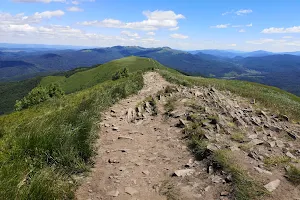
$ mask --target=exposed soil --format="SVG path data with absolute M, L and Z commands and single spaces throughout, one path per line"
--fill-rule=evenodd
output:
M 139 93 L 121 101 L 110 108 L 107 112 L 103 113 L 104 119 L 101 123 L 100 138 L 97 143 L 98 149 L 98 154 L 95 159 L 95 164 L 89 176 L 84 179 L 76 194 L 77 200 L 93 200 L 97 199 L 108 200 L 112 199 L 121 200 L 153 200 L 182 199 L 186 200 L 201 199 L 205 200 L 228 199 L 233 199 L 231 181 L 225 180 L 229 173 L 211 170 L 209 160 L 195 161 L 194 156 L 188 148 L 187 136 L 183 134 L 184 127 L 188 127 L 192 116 L 202 119 L 201 127 L 209 144 L 207 148 L 211 151 L 218 149 L 230 149 L 239 165 L 248 171 L 249 175 L 260 183 L 264 185 L 276 179 L 280 179 L 280 185 L 264 199 L 292 200 L 300 199 L 300 189 L 286 180 L 285 176 L 284 165 L 271 166 L 267 168 L 264 163 L 265 159 L 274 156 L 292 156 L 291 160 L 296 166 L 300 158 L 299 125 L 291 123 L 287 117 L 276 115 L 267 110 L 260 110 L 256 104 L 251 104 L 251 100 L 239 97 L 227 92 L 222 92 L 212 88 L 188 88 L 174 85 L 175 90 L 167 93 L 160 92 L 172 84 L 166 82 L 157 72 L 149 72 L 144 75 L 145 86 Z M 166 115 L 166 105 L 169 101 L 174 107 Z M 244 136 L 237 141 L 232 136 L 241 132 Z

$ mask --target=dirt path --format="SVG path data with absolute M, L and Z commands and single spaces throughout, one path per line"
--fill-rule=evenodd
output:
M 205 152 L 213 152 L 217 150 L 229 150 L 239 166 L 246 170 L 247 174 L 263 185 L 276 180 L 280 184 L 273 188 L 271 194 L 262 198 L 269 200 L 285 199 L 292 200 L 300 198 L 300 186 L 293 186 L 285 177 L 285 166 L 292 164 L 300 167 L 300 125 L 291 123 L 287 117 L 275 114 L 271 111 L 252 104 L 251 100 L 240 97 L 228 92 L 219 91 L 214 88 L 200 87 L 188 88 L 180 86 L 173 87 L 173 91 L 167 92 L 166 88 L 171 85 L 162 78 L 158 73 L 149 72 L 144 75 L 145 86 L 138 94 L 122 100 L 107 112 L 103 113 L 104 119 L 101 125 L 100 140 L 96 143 L 99 147 L 98 154 L 95 160 L 95 165 L 90 174 L 76 192 L 77 200 L 109 200 L 113 199 L 120 200 L 219 200 L 233 199 L 234 187 L 230 174 L 219 169 L 213 169 L 211 160 L 209 156 L 200 161 L 196 161 L 187 146 L 187 140 L 183 138 L 194 134 L 201 136 L 206 143 Z M 280 163 L 281 158 L 289 159 L 289 163 Z M 266 165 L 268 160 L 275 163 L 270 167 Z M 150 96 L 156 100 L 152 102 Z M 163 93 L 157 94 L 164 89 Z
M 192 158 L 183 141 L 180 140 L 181 135 L 181 129 L 175 127 L 164 121 L 162 115 L 154 116 L 147 116 L 142 120 L 135 123 L 128 122 L 127 116 L 127 112 L 130 108 L 134 109 L 137 105 L 147 97 L 155 94 L 170 84 L 163 79 L 159 74 L 151 72 L 144 75 L 145 86 L 138 95 L 132 96 L 119 102 L 111 108 L 111 112 L 104 113 L 105 119 L 101 130 L 99 144 L 100 147 L 95 161 L 95 165 L 92 172 L 78 190 L 76 195 L 79 200 L 96 199 L 112 199 L 125 200 L 129 199 L 152 200 L 161 200 L 168 198 L 159 194 L 162 193 L 167 193 L 171 191 L 159 191 L 162 184 L 166 184 L 171 173 L 180 168 Z

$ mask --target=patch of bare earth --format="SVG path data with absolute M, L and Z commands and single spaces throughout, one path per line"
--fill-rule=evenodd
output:
M 205 200 L 228 199 L 234 199 L 234 187 L 230 174 L 221 170 L 213 169 L 211 161 L 209 157 L 197 162 L 188 147 L 188 135 L 184 134 L 189 127 L 196 121 L 207 143 L 207 151 L 212 153 L 220 149 L 228 149 L 241 167 L 254 179 L 263 186 L 278 179 L 276 188 L 261 199 L 279 199 L 291 200 L 300 199 L 299 187 L 292 185 L 285 177 L 285 165 L 299 161 L 300 151 L 299 125 L 291 123 L 286 116 L 277 115 L 267 110 L 262 110 L 251 101 L 234 95 L 228 92 L 222 92 L 213 88 L 209 88 L 173 86 L 162 78 L 158 73 L 150 72 L 144 75 L 145 86 L 138 94 L 122 100 L 102 115 L 104 119 L 101 123 L 100 139 L 97 144 L 99 147 L 94 166 L 88 177 L 83 180 L 76 193 L 76 198 L 80 200 L 108 199 L 125 200 L 152 200 L 181 199 L 188 200 L 201 199 Z M 278 163 L 274 165 L 266 165 L 266 160 L 280 156 L 290 158 L 288 163 Z

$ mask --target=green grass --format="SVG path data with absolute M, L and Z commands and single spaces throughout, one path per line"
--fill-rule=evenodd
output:
M 178 73 L 171 73 L 168 71 L 160 70 L 160 74 L 167 80 L 173 83 L 189 86 L 193 85 L 200 86 L 212 86 L 220 90 L 230 91 L 234 93 L 243 97 L 255 99 L 261 106 L 269 108 L 278 113 L 284 114 L 297 121 L 300 121 L 300 97 L 287 92 L 275 87 L 268 86 L 256 83 L 243 81 L 233 80 L 226 80 L 210 78 L 194 77 L 182 75 Z
M 296 185 L 300 185 L 300 169 L 292 165 L 290 165 L 287 169 L 286 175 L 288 180 L 292 182 L 292 183 Z
M 291 162 L 292 159 L 290 157 L 286 156 L 270 156 L 272 157 L 268 157 L 264 159 L 264 164 L 267 166 L 265 167 L 269 167 L 285 164 Z
M 233 133 L 231 136 L 231 139 L 234 141 L 241 143 L 244 142 L 245 138 L 245 134 L 241 132 L 235 132 L 237 133 Z
M 120 79 L 116 81 L 108 81 L 85 90 L 65 96 L 59 99 L 50 100 L 22 111 L 9 114 L 0 117 L 0 195 L 1 199 L 19 199 L 23 200 L 56 199 L 70 199 L 74 198 L 74 191 L 76 183 L 72 178 L 75 174 L 86 172 L 92 162 L 92 158 L 94 154 L 94 147 L 93 143 L 97 137 L 96 133 L 97 129 L 95 124 L 100 120 L 100 112 L 115 103 L 120 99 L 137 92 L 142 88 L 143 83 L 142 73 L 135 73 L 126 78 Z
M 160 69 L 166 68 L 159 64 L 158 62 L 148 58 L 143 58 L 132 56 L 129 57 L 127 57 L 112 61 L 91 69 L 75 73 L 67 78 L 64 76 L 49 76 L 42 79 L 40 85 L 45 86 L 49 84 L 54 82 L 59 83 L 62 88 L 67 94 L 87 88 L 103 82 L 109 80 L 111 80 L 114 74 L 121 69 L 127 68 L 130 74 L 137 71 L 145 71 L 151 69 L 162 68 Z
M 232 175 L 233 181 L 233 188 L 234 196 L 236 200 L 249 200 L 262 199 L 263 196 L 267 195 L 267 191 L 264 189 L 263 185 L 254 180 L 254 179 L 247 174 L 247 171 L 243 170 L 235 161 L 230 151 L 226 150 L 221 150 L 214 152 L 213 159 L 213 160 L 217 165 L 221 166 L 224 170 Z

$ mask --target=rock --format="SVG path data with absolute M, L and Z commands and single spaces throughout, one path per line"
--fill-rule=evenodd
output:
M 271 148 L 275 147 L 276 142 L 275 141 L 271 141 L 267 143 L 269 144 Z
M 233 178 L 232 180 L 232 174 L 230 174 L 226 176 L 225 181 L 228 183 L 232 182 Z
M 118 197 L 119 193 L 119 191 L 115 190 L 117 191 L 111 191 L 107 193 L 107 196 Z
M 253 140 L 249 142 L 253 145 L 260 145 L 264 143 L 264 141 L 259 139 L 253 139 Z
M 299 135 L 295 135 L 297 134 L 289 131 L 287 131 L 287 133 L 292 139 L 296 140 L 298 136 Z
M 255 98 L 254 100 L 253 98 L 250 102 L 251 104 L 255 104 L 256 102 Z
M 175 126 L 182 128 L 186 127 L 187 125 L 187 121 L 183 120 L 184 119 L 179 119 L 179 123 Z
M 212 178 L 212 182 L 215 183 L 220 183 L 224 180 L 219 176 L 217 175 L 213 175 Z
M 224 191 L 220 193 L 220 196 L 228 196 L 229 194 L 229 192 L 228 191 Z
M 279 127 L 272 125 L 270 125 L 269 128 L 271 131 L 278 132 L 281 130 Z
M 212 166 L 210 166 L 212 165 L 208 166 L 207 171 L 208 174 L 213 174 L 214 171 Z
M 286 154 L 286 156 L 287 156 L 293 159 L 297 159 L 296 158 L 293 154 L 288 151 Z
M 110 125 L 108 124 L 104 124 L 104 127 L 110 127 Z
M 118 131 L 120 129 L 117 127 L 113 127 L 112 130 L 114 131 Z
M 251 134 L 247 137 L 250 139 L 257 139 L 258 135 L 256 134 Z
M 127 112 L 127 121 L 129 122 L 133 122 L 134 120 L 135 115 L 136 115 L 135 111 L 131 108 L 129 108 Z
M 240 149 L 236 146 L 231 146 L 229 147 L 231 151 L 240 151 Z
M 208 144 L 207 147 L 207 149 L 213 152 L 219 150 L 219 148 L 220 147 L 216 146 L 216 144 Z
M 124 139 L 133 140 L 133 138 L 125 136 L 118 136 L 118 139 Z
M 210 190 L 211 186 L 206 186 L 208 187 L 205 187 L 204 191 L 207 192 Z
M 259 157 L 256 152 L 249 152 L 248 155 L 249 157 L 255 159 L 255 160 L 259 160 Z
M 235 117 L 234 116 L 233 121 L 237 126 L 240 126 L 247 127 L 246 123 L 241 119 L 237 117 Z
M 125 193 L 126 193 L 132 196 L 138 193 L 139 192 L 135 189 L 131 187 L 125 187 Z
M 125 167 L 121 167 L 120 166 L 119 171 L 125 171 L 127 169 Z
M 258 167 L 254 167 L 254 169 L 260 173 L 263 173 L 268 175 L 272 175 L 272 172 L 262 169 Z
M 289 120 L 288 116 L 284 115 L 280 115 L 279 117 L 283 120 L 285 121 L 289 121 Z
M 277 140 L 276 143 L 277 147 L 282 148 L 285 146 L 283 142 L 281 140 Z
M 173 175 L 180 177 L 183 177 L 191 175 L 195 172 L 195 169 L 185 169 L 181 170 L 176 170 Z
M 272 192 L 277 189 L 277 188 L 280 184 L 280 180 L 278 179 L 275 180 L 270 182 L 264 186 L 269 192 Z
M 111 163 L 121 163 L 119 161 L 115 159 L 109 158 L 108 162 Z
M 147 170 L 144 171 L 142 171 L 143 174 L 147 176 L 151 173 Z

